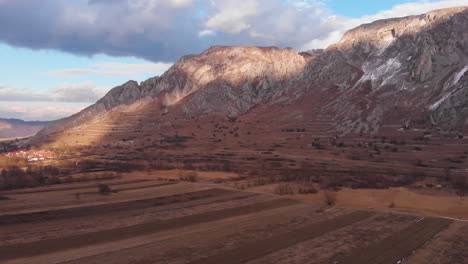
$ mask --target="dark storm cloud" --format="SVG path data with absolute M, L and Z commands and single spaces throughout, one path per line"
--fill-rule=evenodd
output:
M 290 46 L 298 48 L 312 39 L 326 37 L 327 31 L 333 30 L 336 26 L 326 24 L 328 17 L 324 10 L 314 5 L 308 4 L 304 1 L 249 0 L 243 1 L 173 0 L 52 0 L 0 0 L 0 41 L 10 45 L 38 49 L 54 49 L 82 55 L 90 55 L 101 53 L 116 56 L 135 56 L 155 61 L 173 61 L 185 54 L 198 53 L 212 45 L 267 45 Z

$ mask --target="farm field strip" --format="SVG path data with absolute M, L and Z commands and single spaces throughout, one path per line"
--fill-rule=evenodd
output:
M 115 186 L 135 183 L 139 183 L 144 182 L 151 181 L 153 180 L 143 179 L 136 179 L 132 180 L 125 180 L 116 182 L 112 182 L 112 180 L 107 180 L 108 182 L 105 180 L 91 184 L 79 185 L 64 187 L 54 188 L 53 186 L 51 187 L 46 187 L 48 188 L 41 187 L 37 189 L 34 189 L 34 188 L 21 191 L 4 191 L 0 192 L 1 195 L 10 195 L 27 194 L 36 193 L 51 192 L 62 191 L 75 190 L 93 188 L 97 188 L 101 183 L 105 184 L 109 186 Z
M 366 248 L 358 249 L 348 255 L 337 260 L 335 263 L 352 264 L 394 264 L 409 256 L 414 251 L 431 239 L 440 232 L 448 227 L 452 222 L 451 220 L 440 218 L 425 218 L 415 223 L 414 223 L 400 232 L 396 233 L 385 239 L 377 243 L 371 245 Z
M 382 240 L 402 230 L 412 224 L 417 218 L 411 216 L 376 212 L 375 215 L 357 223 L 336 230 L 323 235 L 314 239 L 308 240 L 248 262 L 248 264 L 287 264 L 296 263 L 319 264 L 333 264 L 336 259 L 353 251 L 357 248 L 363 248 Z
M 315 223 L 309 225 L 285 234 L 274 236 L 270 238 L 250 243 L 234 249 L 201 259 L 196 261 L 190 262 L 190 264 L 216 264 L 220 263 L 227 264 L 240 264 L 269 254 L 274 252 L 294 245 L 301 242 L 318 237 L 332 231 L 355 223 L 370 217 L 374 213 L 363 211 L 357 211 L 344 215 L 335 217 L 335 218 Z
M 172 219 L 147 223 L 126 227 L 112 229 L 91 233 L 27 243 L 10 245 L 0 247 L 0 261 L 4 261 L 19 258 L 30 257 L 59 251 L 104 243 L 112 241 L 124 240 L 130 238 L 183 227 L 196 224 L 215 221 L 238 216 L 299 204 L 299 201 L 288 199 L 276 199 L 274 200 L 243 206 L 213 211 Z
M 118 203 L 110 203 L 97 205 L 76 207 L 65 209 L 42 211 L 30 213 L 2 215 L 0 217 L 0 225 L 26 223 L 39 221 L 52 220 L 75 217 L 96 215 L 103 214 L 107 214 L 124 210 L 129 210 L 140 209 L 164 205 L 186 201 L 194 200 L 231 193 L 236 192 L 236 191 L 221 189 L 209 189 L 198 191 L 173 195 L 156 197 L 147 199 L 130 201 Z
M 161 220 L 165 220 L 208 211 L 208 210 L 221 209 L 226 206 L 232 206 L 232 203 L 247 205 L 257 202 L 264 201 L 260 194 L 241 192 L 199 199 L 186 202 L 170 204 L 153 208 L 149 208 L 133 210 L 125 210 L 108 214 L 95 216 L 70 219 L 64 219 L 11 226 L 4 228 L 0 228 L 0 246 L 11 244 L 26 243 L 47 239 L 70 236 L 79 234 L 96 232 L 101 230 L 117 228 Z
M 287 233 L 307 225 L 347 213 L 348 210 L 339 209 L 330 211 L 325 214 L 317 214 L 311 205 L 305 203 L 269 210 L 210 223 L 202 223 L 180 229 L 157 233 L 146 237 L 138 237 L 140 241 L 126 240 L 114 245 L 108 244 L 105 249 L 103 244 L 95 251 L 96 247 L 84 248 L 85 254 L 80 254 L 78 250 L 48 255 L 47 259 L 63 264 L 98 264 L 105 263 L 124 264 L 129 263 L 150 264 L 155 263 L 176 264 L 187 263 L 208 256 L 207 252 L 213 255 L 249 243 L 279 234 Z M 18 260 L 10 262 L 12 264 L 17 264 Z
M 150 188 L 163 186 L 177 184 L 177 182 L 162 182 L 164 183 L 150 184 L 152 185 L 137 186 L 127 187 L 111 189 L 114 192 L 119 192 L 135 190 Z M 79 193 L 82 194 L 99 194 L 99 192 L 85 192 L 83 193 Z

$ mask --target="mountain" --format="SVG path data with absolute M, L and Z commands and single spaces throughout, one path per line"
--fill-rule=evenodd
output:
M 226 161 L 225 152 L 233 152 L 229 158 L 243 164 L 259 158 L 269 166 L 290 167 L 299 163 L 310 165 L 311 156 L 318 160 L 343 160 L 334 170 L 341 166 L 375 168 L 375 160 L 389 164 L 376 166 L 388 170 L 396 170 L 393 164 L 408 163 L 410 171 L 418 159 L 429 160 L 434 156 L 437 163 L 442 155 L 465 155 L 457 149 L 465 145 L 450 140 L 464 139 L 468 123 L 468 6 L 433 11 L 422 15 L 376 21 L 348 31 L 339 42 L 325 49 L 298 53 L 291 48 L 281 49 L 274 47 L 230 47 L 214 46 L 200 54 L 184 56 L 160 77 L 155 77 L 141 83 L 130 81 L 113 89 L 95 104 L 72 116 L 50 124 L 33 139 L 32 143 L 47 145 L 67 144 L 75 146 L 92 146 L 99 157 L 114 156 L 119 159 L 162 159 L 171 162 L 212 164 Z M 413 151 L 420 143 L 429 144 L 427 138 L 431 138 L 445 149 L 436 152 L 432 146 L 419 154 Z M 380 148 L 393 149 L 388 157 L 376 159 L 374 154 L 381 154 Z M 403 154 L 397 148 L 394 142 L 405 143 Z M 347 150 L 336 150 L 336 146 L 350 146 Z M 274 154 L 273 158 L 262 158 L 264 154 Z M 250 166 L 258 166 L 259 162 L 249 162 Z M 391 138 L 394 145 L 386 147 Z
M 0 138 L 13 138 L 29 136 L 35 135 L 39 131 L 46 126 L 50 122 L 38 121 L 25 121 L 17 119 L 4 119 L 0 118 Z

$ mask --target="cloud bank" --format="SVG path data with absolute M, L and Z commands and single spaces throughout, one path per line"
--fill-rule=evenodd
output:
M 8 86 L 0 86 L 0 101 L 2 105 L 7 101 L 36 102 L 58 102 L 81 103 L 94 103 L 107 93 L 112 87 L 96 87 L 93 82 L 82 82 L 80 83 L 64 83 L 58 86 L 45 91 L 39 91 L 32 89 L 24 89 Z
M 125 77 L 129 79 L 133 79 L 138 78 L 141 74 L 146 73 L 158 74 L 164 72 L 173 65 L 169 63 L 130 63 L 108 62 L 95 63 L 96 64 L 89 68 L 76 68 L 59 70 L 44 72 L 44 74 L 54 77 L 76 77 L 84 75 L 98 75 L 116 77 Z
M 88 104 L 78 103 L 56 103 L 52 106 L 46 102 L 34 102 L 26 104 L 19 102 L 3 102 L 0 106 L 0 116 L 3 118 L 11 118 L 20 119 L 28 121 L 50 121 L 55 120 L 69 116 L 78 112 L 85 108 Z
M 323 47 L 338 39 L 344 31 L 363 22 L 384 18 L 422 13 L 433 9 L 468 4 L 467 0 L 423 1 L 396 6 L 392 9 L 357 19 L 335 16 L 321 1 L 293 0 L 248 0 L 242 1 L 232 0 L 66 0 L 1 0 L 0 5 L 0 41 L 11 45 L 39 49 L 54 49 L 82 55 L 90 55 L 102 53 L 114 56 L 134 56 L 156 61 L 172 62 L 182 55 L 200 52 L 212 45 L 235 45 L 290 46 L 297 49 Z

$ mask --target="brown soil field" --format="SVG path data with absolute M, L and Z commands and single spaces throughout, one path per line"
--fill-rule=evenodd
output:
M 52 252 L 96 244 L 103 243 L 108 241 L 123 240 L 127 238 L 150 233 L 154 233 L 159 231 L 183 227 L 190 224 L 213 221 L 229 217 L 261 211 L 295 204 L 299 202 L 294 200 L 284 199 L 278 199 L 267 202 L 215 211 L 163 221 L 152 223 L 148 223 L 127 227 L 96 232 L 91 234 L 78 235 L 69 237 L 22 244 L 9 245 L 0 247 L 0 260 L 7 260 L 19 257 L 40 255 Z
M 320 236 L 326 233 L 357 222 L 371 216 L 371 213 L 357 211 L 342 216 L 316 223 L 310 225 L 283 235 L 274 236 L 264 240 L 256 241 L 238 248 L 189 263 L 192 264 L 213 264 L 217 263 L 234 264 L 244 263 L 254 259 L 296 244 L 300 242 Z
M 0 194 L 3 195 L 29 194 L 33 193 L 50 192 L 76 190 L 93 188 L 97 188 L 99 184 L 105 184 L 109 186 L 113 186 L 124 185 L 135 183 L 145 182 L 150 181 L 145 179 L 136 179 L 132 180 L 121 180 L 117 181 L 109 180 L 101 180 L 91 184 L 87 183 L 88 184 L 67 184 L 72 186 L 67 187 L 66 184 L 54 185 L 56 186 L 42 187 L 30 188 L 23 190 L 5 191 L 1 191 Z
M 358 248 L 365 247 L 378 242 L 405 228 L 414 222 L 416 218 L 413 216 L 393 214 L 375 214 L 374 216 L 366 219 L 355 224 L 333 231 L 314 239 L 305 241 L 255 260 L 247 262 L 250 264 L 295 263 L 299 264 L 302 263 L 314 264 L 331 263 L 337 258 L 355 250 Z
M 211 186 L 207 186 L 188 183 L 179 183 L 177 184 L 161 186 L 154 188 L 146 188 L 114 193 L 107 195 L 92 194 L 80 196 L 80 200 L 76 198 L 76 190 L 59 191 L 42 193 L 38 194 L 34 193 L 11 195 L 6 196 L 11 199 L 6 203 L 0 203 L 0 215 L 7 214 L 17 214 L 61 209 L 73 207 L 78 207 L 117 202 L 132 201 L 140 199 L 145 199 L 153 197 L 171 195 L 211 188 Z M 140 186 L 146 186 L 147 182 L 129 184 L 133 187 Z M 81 189 L 80 192 L 86 191 L 93 192 L 97 191 L 97 186 L 89 189 Z
M 200 199 L 154 207 L 155 208 L 135 209 L 127 208 L 127 210 L 118 211 L 113 213 L 82 217 L 29 223 L 0 227 L 0 246 L 19 243 L 27 243 L 46 239 L 90 233 L 101 230 L 110 229 L 157 221 L 170 219 L 208 211 L 216 209 L 228 208 L 235 205 L 240 206 L 268 200 L 255 194 L 247 193 L 233 193 L 225 195 Z
M 468 238 L 466 234 L 468 234 L 468 223 L 456 222 L 450 226 L 446 232 L 443 232 L 437 236 L 431 241 L 423 246 L 413 255 L 404 261 L 403 263 L 413 264 L 424 263 L 453 264 L 464 264 L 468 263 Z
M 132 173 L 120 179 L 102 181 L 118 192 L 107 195 L 96 194 L 96 183 L 72 183 L 43 190 L 49 188 L 35 188 L 25 189 L 9 195 L 10 200 L 0 201 L 0 262 L 8 264 L 29 263 L 62 263 L 87 264 L 110 263 L 164 263 L 168 264 L 211 263 L 285 264 L 374 263 L 451 264 L 467 264 L 466 247 L 468 243 L 468 223 L 442 218 L 425 216 L 445 213 L 438 207 L 449 202 L 454 196 L 414 192 L 408 189 L 368 190 L 343 189 L 337 193 L 337 204 L 333 207 L 325 207 L 322 193 L 280 196 L 273 194 L 275 184 L 249 187 L 242 191 L 231 187 L 230 178 L 241 184 L 234 175 L 218 175 L 213 173 L 196 183 L 163 181 L 167 176 Z M 435 212 L 430 212 L 423 201 L 422 197 L 433 197 Z M 395 202 L 395 208 L 388 208 L 389 202 Z M 78 191 L 82 193 L 79 200 L 75 196 Z M 405 204 L 404 196 L 412 198 Z M 410 207 L 411 201 L 420 201 Z M 224 183 L 219 183 L 219 179 L 228 180 Z M 441 199 L 440 205 L 434 201 Z
M 109 214 L 113 212 L 130 209 L 135 210 L 181 202 L 200 199 L 224 194 L 233 192 L 232 191 L 220 189 L 210 189 L 206 190 L 188 193 L 159 197 L 143 200 L 138 200 L 119 203 L 114 203 L 90 206 L 86 206 L 74 208 L 63 209 L 52 211 L 46 211 L 12 215 L 4 215 L 0 216 L 0 225 L 17 224 L 38 221 L 48 221 L 58 219 L 79 217 L 82 216 L 91 216 L 101 214 Z
M 343 257 L 335 261 L 334 263 L 356 264 L 392 264 L 396 263 L 409 255 L 440 232 L 448 227 L 453 222 L 450 220 L 439 218 L 424 218 L 401 231 L 379 242 L 362 249 L 359 249 L 353 252 L 348 256 Z

